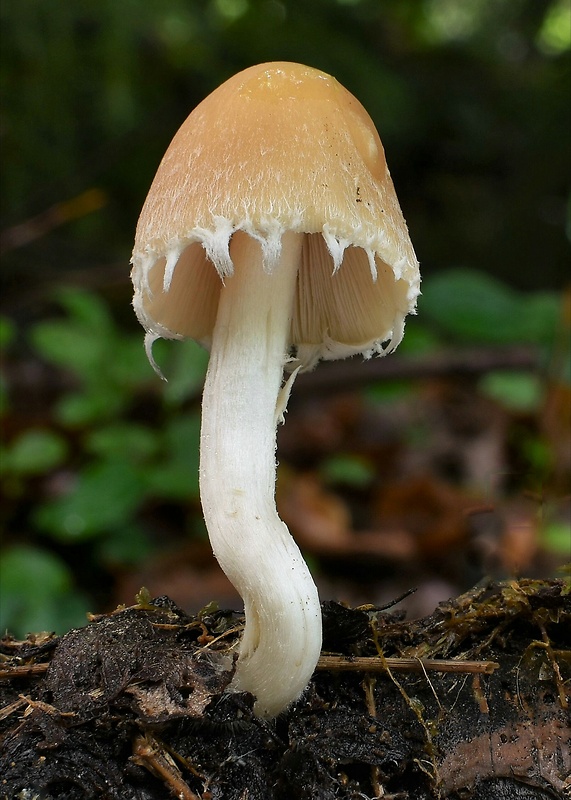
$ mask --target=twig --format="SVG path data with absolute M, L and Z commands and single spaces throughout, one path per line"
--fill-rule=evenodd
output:
M 377 711 L 374 691 L 376 683 L 376 678 L 367 673 L 363 681 L 363 685 L 365 696 L 367 712 L 372 718 L 377 719 Z M 371 764 L 371 783 L 374 793 L 374 800 L 379 800 L 385 796 L 384 788 L 381 783 L 380 776 L 380 768 L 378 764 Z
M 544 647 L 550 662 L 558 692 L 560 704 L 562 708 L 567 709 L 569 706 L 565 688 L 565 682 L 561 673 L 559 665 L 556 656 L 556 651 L 553 650 L 551 643 L 544 625 L 542 622 L 537 622 L 542 635 L 543 642 L 534 642 L 529 646 Z
M 136 738 L 133 744 L 133 761 L 146 769 L 161 780 L 171 791 L 173 795 L 181 800 L 200 800 L 199 796 L 195 794 L 184 780 L 178 768 L 171 758 L 161 747 L 159 742 L 148 734 Z
M 37 664 L 21 665 L 4 667 L 0 668 L 0 679 L 7 679 L 31 676 L 42 675 L 47 671 L 49 664 L 47 663 L 39 663 Z
M 27 699 L 21 696 L 18 700 L 0 709 L 0 722 L 6 719 L 18 710 L 27 704 Z
M 468 661 L 445 659 L 388 658 L 381 659 L 374 657 L 321 656 L 316 669 L 334 671 L 349 671 L 380 672 L 387 671 L 387 666 L 390 670 L 405 672 L 423 672 L 428 670 L 441 672 L 464 673 L 473 673 L 492 674 L 499 666 L 498 662 L 486 661 Z
M 26 245 L 48 234 L 55 228 L 71 220 L 80 218 L 104 207 L 107 203 L 107 196 L 101 189 L 91 188 L 68 200 L 59 202 L 34 217 L 24 221 L 5 230 L 0 233 L 0 254 L 4 254 L 9 251 Z
M 24 717 L 29 716 L 35 709 L 50 716 L 58 718 L 72 718 L 77 716 L 76 711 L 62 711 L 53 705 L 43 701 L 37 700 L 23 694 L 18 696 L 21 700 L 26 702 L 27 706 L 24 713 Z
M 518 370 L 527 369 L 536 370 L 540 368 L 540 358 L 538 350 L 531 346 L 512 345 L 492 348 L 479 348 L 445 349 L 429 356 L 420 356 L 399 355 L 386 359 L 372 359 L 365 361 L 352 360 L 348 361 L 324 362 L 317 371 L 299 375 L 296 381 L 296 387 L 291 399 L 293 405 L 302 395 L 322 393 L 334 393 L 345 392 L 350 385 L 352 389 L 381 380 L 421 379 L 426 378 L 457 376 L 477 376 L 495 370 Z

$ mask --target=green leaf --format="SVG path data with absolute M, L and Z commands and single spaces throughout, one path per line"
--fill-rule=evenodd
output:
M 58 466 L 65 460 L 68 450 L 67 443 L 60 435 L 48 430 L 36 429 L 26 431 L 13 441 L 4 456 L 3 461 L 3 471 L 7 471 L 21 475 L 39 475 L 47 472 Z
M 122 409 L 127 399 L 123 394 L 119 393 L 112 387 L 104 384 L 97 386 L 92 386 L 86 391 L 66 394 L 56 403 L 54 414 L 57 421 L 66 428 L 77 428 L 109 420 L 115 417 Z
M 189 470 L 179 462 L 170 461 L 158 463 L 147 471 L 147 480 L 150 494 L 159 498 L 185 502 L 190 498 L 198 496 L 198 474 Z
M 56 365 L 73 371 L 84 378 L 99 378 L 105 366 L 106 343 L 104 339 L 99 336 L 96 330 L 90 330 L 78 324 L 67 321 L 48 321 L 36 325 L 31 332 L 31 338 L 33 345 L 40 355 L 48 361 Z
M 209 358 L 209 353 L 191 339 L 180 342 L 173 342 L 170 351 L 172 358 L 167 364 L 166 371 L 167 382 L 163 390 L 163 396 L 168 405 L 173 406 L 179 405 L 186 399 L 200 392 L 203 385 Z
M 166 380 L 162 387 L 162 395 L 167 405 L 175 408 L 188 398 L 200 393 L 203 385 L 209 358 L 209 353 L 203 348 L 191 339 L 180 341 L 157 340 L 153 345 L 153 356 Z M 153 374 L 145 355 L 145 367 L 141 377 L 148 379 Z M 140 354 L 144 353 L 141 340 L 137 345 Z
M 0 349 L 5 349 L 11 344 L 15 337 L 16 331 L 14 323 L 7 317 L 3 315 L 0 315 Z
M 131 463 L 138 463 L 146 460 L 156 453 L 159 445 L 158 434 L 149 428 L 135 423 L 117 422 L 94 431 L 89 434 L 86 441 L 86 449 L 92 453 L 106 459 L 121 458 Z
M 131 389 L 143 384 L 156 380 L 159 385 L 159 380 L 148 361 L 143 344 L 143 337 L 132 336 L 128 337 L 117 338 L 111 343 L 106 360 L 106 372 L 115 385 L 123 389 Z
M 540 537 L 541 542 L 544 548 L 562 558 L 567 558 L 571 547 L 571 528 L 568 523 L 560 522 L 553 522 L 545 526 L 541 532 Z
M 366 398 L 375 403 L 382 404 L 394 404 L 404 399 L 414 393 L 415 389 L 411 381 L 403 380 L 391 380 L 389 381 L 381 381 L 372 384 L 363 390 Z
M 69 317 L 80 323 L 83 328 L 91 331 L 101 338 L 113 330 L 113 322 L 106 303 L 95 293 L 71 287 L 64 287 L 58 291 L 56 298 L 68 313 Z
M 192 467 L 198 464 L 198 458 L 200 439 L 200 413 L 196 412 L 185 416 L 176 417 L 168 423 L 165 432 L 165 440 L 167 449 L 172 459 L 177 462 Z
M 411 317 L 407 319 L 404 338 L 399 345 L 398 354 L 423 355 L 435 351 L 441 343 L 440 339 L 435 333 L 433 329 L 431 329 L 416 317 Z
M 479 385 L 480 390 L 492 397 L 509 410 L 520 412 L 531 412 L 538 409 L 544 394 L 542 382 L 538 376 L 532 373 L 515 371 L 496 371 L 486 375 L 480 380 Z
M 71 627 L 79 626 L 86 623 L 87 601 L 74 587 L 69 569 L 57 556 L 35 547 L 21 545 L 9 548 L 0 553 L 0 631 L 8 630 L 16 636 L 24 636 L 29 632 L 52 631 L 63 634 Z
M 356 488 L 364 488 L 369 485 L 374 477 L 375 473 L 374 467 L 365 460 L 365 459 L 350 455 L 340 455 L 331 457 L 324 461 L 321 467 L 321 471 L 324 479 L 330 483 L 339 484 L 344 484 Z
M 98 561 L 115 566 L 136 566 L 152 556 L 154 548 L 141 526 L 128 523 L 117 528 L 112 535 L 102 540 L 98 547 Z
M 145 497 L 145 483 L 139 471 L 127 463 L 111 462 L 91 466 L 81 473 L 75 486 L 67 495 L 38 509 L 35 515 L 35 520 L 39 527 L 61 541 L 82 541 L 107 533 L 129 521 Z
M 504 344 L 525 342 L 539 344 L 548 344 L 554 339 L 558 318 L 559 297 L 554 293 L 545 292 L 529 295 L 515 292 L 489 275 L 474 270 L 456 269 L 438 275 L 424 282 L 422 295 L 419 299 L 419 314 L 435 323 L 443 332 L 454 335 L 459 341 Z
M 520 434 L 518 438 L 518 447 L 530 467 L 530 474 L 535 475 L 538 480 L 547 475 L 552 467 L 553 454 L 549 442 L 543 437 L 524 430 Z
M 522 297 L 522 314 L 520 319 L 521 331 L 521 340 L 549 346 L 553 343 L 562 313 L 562 301 L 556 293 L 546 292 L 538 292 Z
M 419 299 L 419 314 L 429 318 L 445 331 L 455 335 L 462 340 L 489 342 L 513 341 L 513 327 L 517 320 L 518 304 L 514 294 L 499 282 L 485 274 L 470 270 L 459 269 L 440 274 L 424 282 L 422 295 Z
M 158 496 L 179 499 L 199 496 L 199 480 L 200 415 L 196 413 L 187 417 L 177 418 L 171 421 L 168 425 L 165 432 L 165 441 L 166 457 L 147 473 L 150 491 Z

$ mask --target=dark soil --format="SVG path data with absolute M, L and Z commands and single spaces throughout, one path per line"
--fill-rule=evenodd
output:
M 324 656 L 305 695 L 276 721 L 266 722 L 252 715 L 253 697 L 224 691 L 232 676 L 235 650 L 243 622 L 238 614 L 209 607 L 191 618 L 164 597 L 150 601 L 142 591 L 135 606 L 92 619 L 87 626 L 60 637 L 39 633 L 20 642 L 5 636 L 0 645 L 0 777 L 0 797 L 10 800 L 170 800 L 354 800 L 372 798 L 400 800 L 542 800 L 571 797 L 570 709 L 571 653 L 571 598 L 569 581 L 521 581 L 484 585 L 440 606 L 428 617 L 412 622 L 403 620 L 397 611 L 367 607 L 352 609 L 333 603 L 324 604 Z

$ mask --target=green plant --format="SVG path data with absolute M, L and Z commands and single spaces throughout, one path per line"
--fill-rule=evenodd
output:
M 152 557 L 169 537 L 205 535 L 198 495 L 199 401 L 208 354 L 191 342 L 157 342 L 154 354 L 169 382 L 160 382 L 149 366 L 135 319 L 128 330 L 116 321 L 106 300 L 91 291 L 65 288 L 55 294 L 61 313 L 32 325 L 25 335 L 36 359 L 51 369 L 50 388 L 38 386 L 38 395 L 50 397 L 40 416 L 28 416 L 15 405 L 11 366 L 25 355 L 24 335 L 10 319 L 0 318 L 0 346 L 6 366 L 0 374 L 4 439 L 0 473 L 3 542 L 1 556 L 0 626 L 21 635 L 32 629 L 47 628 L 62 631 L 85 620 L 85 611 L 100 608 L 94 599 L 117 570 L 130 569 Z M 544 353 L 543 364 L 552 365 L 553 343 L 563 341 L 557 293 L 519 294 L 482 274 L 461 270 L 425 279 L 418 317 L 411 320 L 400 351 L 405 355 L 428 356 L 442 347 L 529 343 Z M 545 483 L 552 468 L 552 453 L 541 427 L 524 421 L 540 417 L 547 381 L 547 373 L 494 371 L 482 377 L 477 388 L 502 405 L 513 421 L 509 438 L 522 472 Z M 335 485 L 366 488 L 373 477 L 374 465 L 348 452 L 327 458 L 319 467 L 324 480 Z M 369 402 L 398 403 L 415 389 L 412 382 L 402 380 L 379 384 L 366 392 Z M 567 533 L 556 513 L 548 513 L 543 528 L 546 547 L 560 549 Z M 568 379 L 565 373 L 554 376 L 560 383 Z
M 71 570 L 61 559 L 41 547 L 25 545 L 15 545 L 0 551 L 0 631 L 8 630 L 17 635 L 23 636 L 30 632 L 51 631 L 64 634 L 70 627 L 83 624 L 86 620 L 86 613 L 89 609 L 89 602 L 86 596 L 75 587 Z
M 200 392 L 207 356 L 194 343 L 178 343 L 171 348 L 157 346 L 157 354 L 170 381 L 162 387 L 149 366 L 138 330 L 126 334 L 115 322 L 107 304 L 94 293 L 68 288 L 59 291 L 56 298 L 63 312 L 59 317 L 35 324 L 27 336 L 37 356 L 59 374 L 62 387 L 41 425 L 30 424 L 6 439 L 0 469 L 0 486 L 5 504 L 6 539 L 2 564 L 4 593 L 2 624 L 20 634 L 34 627 L 45 586 L 56 596 L 71 601 L 49 606 L 53 626 L 60 629 L 71 618 L 62 611 L 80 608 L 86 599 L 73 583 L 72 573 L 82 576 L 89 565 L 74 563 L 87 552 L 93 574 L 100 574 L 109 565 L 134 564 L 149 556 L 156 544 L 143 519 L 147 505 L 186 504 L 190 528 L 201 528 L 191 522 L 198 513 L 198 459 L 199 411 L 191 406 Z M 33 579 L 27 580 L 25 553 L 32 554 Z M 14 550 L 14 543 L 21 540 L 21 529 L 27 532 L 25 550 Z M 10 386 L 6 386 L 8 422 L 13 411 L 9 404 Z M 1 338 L 8 348 L 16 336 L 12 333 Z M 57 553 L 49 554 L 44 547 L 55 547 Z M 180 409 L 190 405 L 183 417 Z

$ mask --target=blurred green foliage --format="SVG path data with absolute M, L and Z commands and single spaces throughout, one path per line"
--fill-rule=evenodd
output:
M 24 635 L 28 632 L 52 631 L 56 628 L 61 634 L 71 627 L 84 624 L 88 601 L 74 585 L 71 571 L 61 559 L 49 552 L 37 547 L 22 545 L 15 545 L 0 552 L 0 601 L 2 630 L 9 629 L 14 632 Z
M 561 299 L 556 292 L 538 292 L 527 294 L 513 290 L 498 280 L 481 272 L 463 269 L 456 269 L 436 276 L 425 284 L 419 304 L 420 316 L 435 324 L 441 332 L 453 335 L 460 342 L 474 342 L 504 344 L 531 343 L 552 347 L 558 328 L 557 323 L 561 315 Z
M 3 110 L 0 130 L 2 291 L 0 400 L 4 445 L 0 466 L 1 520 L 5 535 L 0 563 L 0 628 L 9 627 L 16 633 L 81 624 L 86 610 L 99 602 L 115 572 L 151 557 L 175 530 L 204 535 L 198 500 L 199 397 L 207 355 L 192 343 L 156 343 L 155 355 L 169 383 L 161 384 L 148 365 L 130 302 L 128 263 L 137 216 L 157 165 L 173 134 L 193 107 L 223 80 L 250 64 L 272 60 L 302 61 L 332 73 L 362 101 L 377 125 L 425 276 L 418 317 L 409 322 L 402 352 L 428 353 L 442 344 L 533 344 L 552 354 L 557 346 L 561 289 L 568 280 L 570 148 L 567 141 L 571 112 L 569 103 L 570 13 L 567 0 L 261 0 L 80 0 L 70 4 L 25 0 L 0 4 L 0 90 Z M 534 374 L 497 374 L 482 379 L 481 389 L 509 407 L 530 412 L 540 404 L 544 386 Z M 322 466 L 325 480 L 360 487 L 370 479 L 369 464 L 342 453 Z M 521 445 L 538 465 L 548 463 L 540 441 L 527 438 Z M 394 398 L 409 388 L 394 382 L 377 395 Z M 546 535 L 551 543 L 562 541 L 558 527 Z
M 60 547 L 87 544 L 90 562 L 102 569 L 136 563 L 148 557 L 153 547 L 141 518 L 148 504 L 179 504 L 188 509 L 189 524 L 200 530 L 200 522 L 192 519 L 198 505 L 199 398 L 208 355 L 191 341 L 174 348 L 158 342 L 157 356 L 170 380 L 164 393 L 147 360 L 139 331 L 128 336 L 117 326 L 105 301 L 91 292 L 67 288 L 56 294 L 63 313 L 32 325 L 26 334 L 35 356 L 62 379 L 51 406 L 44 409 L 42 423 L 18 430 L 5 443 L 0 464 L 0 485 L 3 502 L 3 522 L 9 534 L 9 545 L 0 564 L 6 602 L 0 605 L 0 627 L 22 630 L 19 625 L 27 620 L 21 596 L 17 603 L 10 593 L 26 591 L 24 584 L 10 577 L 15 569 L 18 575 L 26 570 L 27 554 L 34 554 L 33 569 L 39 573 L 45 567 L 47 585 L 71 603 L 66 614 L 51 617 L 57 629 L 65 628 L 73 609 L 75 624 L 81 621 L 77 614 L 82 605 L 64 561 L 41 547 L 42 538 Z M 9 392 L 3 419 L 18 423 Z M 17 336 L 2 337 L 9 358 Z M 36 599 L 32 600 L 28 619 L 36 620 Z M 23 548 L 17 543 L 23 539 L 37 543 Z
M 36 357 L 57 376 L 59 388 L 44 412 L 42 424 L 14 431 L 5 445 L 0 467 L 3 522 L 9 534 L 1 559 L 0 627 L 23 633 L 38 626 L 64 630 L 71 624 L 81 624 L 88 606 L 86 586 L 97 595 L 96 576 L 141 563 L 165 544 L 161 528 L 174 511 L 178 526 L 189 535 L 204 535 L 199 502 L 198 475 L 200 413 L 199 401 L 208 355 L 194 342 L 157 342 L 156 356 L 169 382 L 163 385 L 149 366 L 142 343 L 142 333 L 126 334 L 117 324 L 107 304 L 93 292 L 68 288 L 58 291 L 59 315 L 34 323 L 26 333 Z M 413 334 L 405 339 L 407 353 L 428 353 L 450 344 L 500 344 L 521 339 L 505 332 L 517 330 L 523 315 L 526 319 L 526 340 L 549 353 L 559 333 L 558 297 L 556 293 L 519 294 L 485 275 L 457 270 L 449 275 L 425 281 L 425 314 L 412 322 Z M 483 377 L 480 388 L 511 409 L 536 412 L 543 398 L 543 380 L 533 372 L 496 372 Z M 320 470 L 325 483 L 358 488 L 369 485 L 374 476 L 373 466 L 357 455 L 342 453 L 325 459 Z M 541 440 L 529 435 L 520 445 L 530 464 L 544 472 L 547 464 Z M 466 280 L 478 302 L 469 305 L 464 316 L 458 316 L 457 304 L 448 295 L 448 287 L 461 287 Z M 411 390 L 412 386 L 401 381 L 370 395 L 387 402 Z M 561 540 L 561 531 L 552 525 L 545 537 L 552 548 Z M 8 358 L 17 340 L 17 331 L 1 339 Z M 18 418 L 9 393 L 4 418 L 14 422 Z M 158 530 L 150 530 L 153 509 L 163 509 L 157 520 Z M 502 308 L 501 324 L 489 327 L 497 308 Z M 556 313 L 542 313 L 547 306 Z M 531 307 L 536 320 L 528 318 Z

